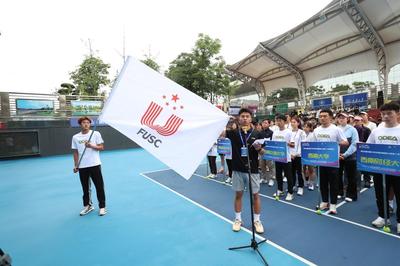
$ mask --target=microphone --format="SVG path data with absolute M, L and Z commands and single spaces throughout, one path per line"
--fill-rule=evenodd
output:
M 245 134 L 247 134 L 247 132 L 250 128 L 250 126 L 248 125 L 244 126 L 241 127 Z

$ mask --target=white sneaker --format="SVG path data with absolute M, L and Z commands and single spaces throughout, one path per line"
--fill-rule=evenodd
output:
M 225 183 L 231 183 L 232 181 L 232 180 L 229 176 L 225 181 Z
M 90 205 L 88 205 L 84 207 L 80 213 L 80 216 L 83 216 L 89 213 L 94 210 L 94 207 Z
M 299 187 L 297 193 L 297 195 L 302 196 L 303 194 L 303 188 L 301 187 Z
M 352 198 L 348 197 L 346 197 L 345 200 L 347 202 L 351 202 L 354 200 Z
M 378 228 L 380 228 L 384 226 L 385 224 L 385 219 L 379 216 L 373 221 L 372 220 L 372 225 Z M 387 225 L 390 225 L 391 224 L 389 218 L 387 221 Z
M 241 220 L 235 219 L 235 220 L 232 226 L 232 230 L 235 232 L 236 232 L 240 231 L 242 223 Z
M 279 196 L 280 197 L 284 195 L 284 192 L 279 190 L 273 194 L 274 197 Z
M 209 175 L 205 177 L 207 178 L 214 179 L 216 175 L 214 174 L 209 174 Z
M 293 194 L 288 193 L 285 199 L 287 201 L 292 201 L 294 198 Z
M 330 204 L 329 210 L 329 214 L 337 215 L 335 214 L 337 214 L 336 205 L 337 204 Z
M 341 199 L 343 197 L 341 195 L 337 195 L 337 199 Z
M 254 221 L 254 225 L 256 233 L 261 234 L 265 233 L 264 232 L 264 229 L 262 224 L 261 221 L 257 220 L 259 221 Z
M 283 182 L 287 182 L 287 178 L 285 177 L 283 177 Z
M 319 209 L 322 211 L 328 209 L 328 205 L 329 206 L 327 202 L 321 202 L 319 206 Z
M 314 184 L 312 183 L 310 183 L 308 187 L 309 190 L 312 191 L 314 190 Z
M 274 180 L 272 179 L 270 179 L 268 183 L 269 188 L 270 187 L 274 186 Z
M 107 212 L 105 208 L 100 208 L 99 212 L 99 216 L 103 216 L 107 214 Z

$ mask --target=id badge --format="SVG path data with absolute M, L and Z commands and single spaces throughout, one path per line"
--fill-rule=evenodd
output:
M 243 157 L 247 157 L 248 155 L 248 151 L 247 147 L 241 147 L 241 156 Z

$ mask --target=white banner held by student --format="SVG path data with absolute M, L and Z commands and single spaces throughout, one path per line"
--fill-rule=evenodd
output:
M 229 118 L 226 114 L 205 100 L 160 74 L 139 61 L 129 57 L 124 66 L 113 89 L 104 107 L 99 120 L 108 124 L 122 133 L 145 149 L 186 179 L 190 178 L 224 128 Z

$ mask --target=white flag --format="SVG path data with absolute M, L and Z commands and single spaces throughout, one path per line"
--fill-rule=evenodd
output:
M 152 154 L 183 177 L 189 179 L 223 130 L 229 118 L 226 114 L 205 100 L 160 74 L 139 61 L 129 57 L 125 64 L 115 85 L 104 107 L 99 120 L 106 123 L 122 133 Z

